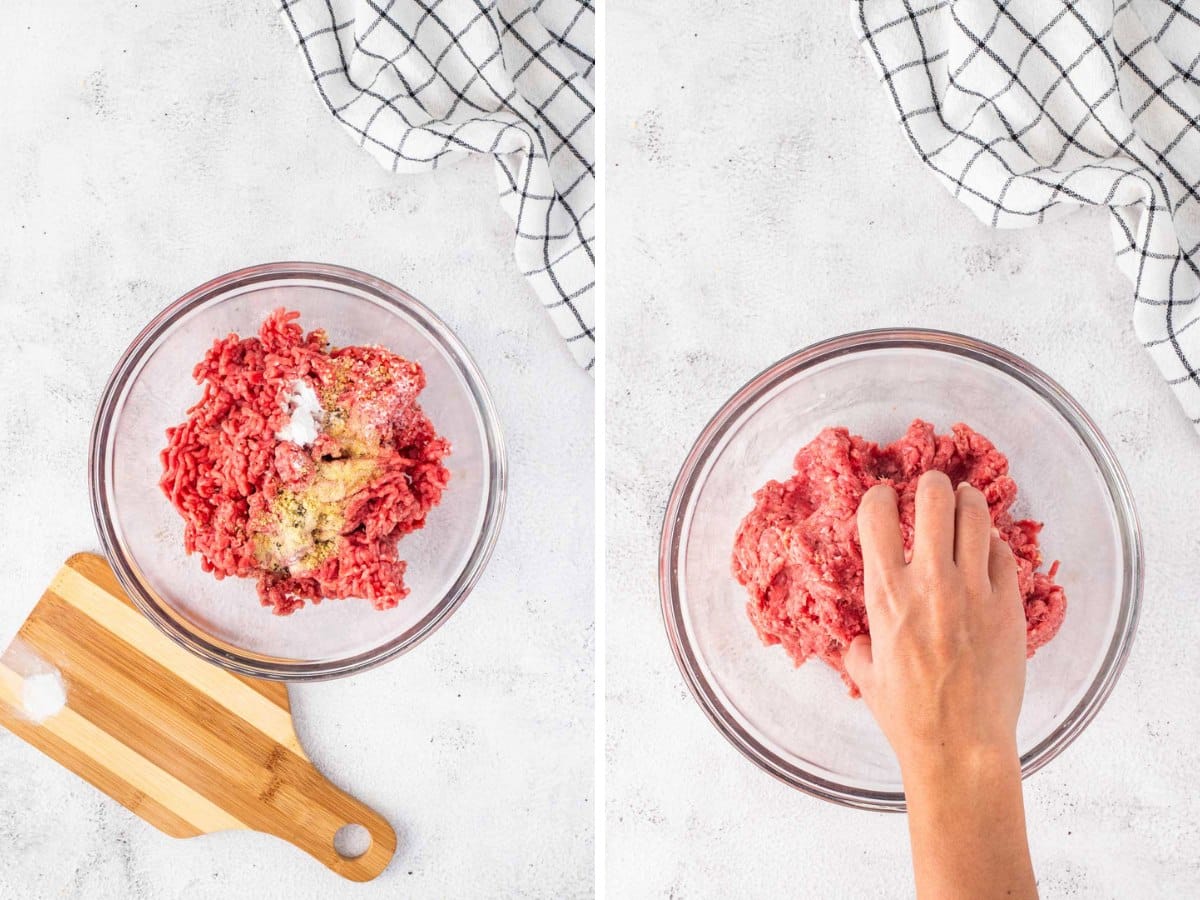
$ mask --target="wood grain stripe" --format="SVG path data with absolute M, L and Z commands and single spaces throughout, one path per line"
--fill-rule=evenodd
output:
M 106 768 L 135 791 L 141 793 L 185 822 L 198 833 L 247 828 L 242 822 L 189 787 L 77 713 L 69 705 L 37 725 L 39 729 L 74 747 L 85 748 L 92 759 L 103 759 Z M 0 663 L 0 702 L 14 710 L 21 709 L 22 678 L 6 666 Z
M 289 712 L 235 676 L 201 659 L 171 641 L 137 611 L 70 567 L 63 567 L 50 585 L 50 592 L 74 606 L 113 634 L 152 658 L 175 675 L 211 697 L 236 716 L 251 722 L 274 740 L 302 758 L 307 758 L 296 736 Z
M 198 836 L 203 832 L 118 776 L 92 757 L 85 749 L 77 747 L 49 731 L 9 711 L 4 702 L 0 700 L 0 724 L 41 752 L 79 777 L 115 800 L 131 812 L 149 822 L 169 836 L 179 839 Z M 46 822 L 47 827 L 52 828 L 52 823 Z
M 255 830 L 269 830 L 269 810 L 254 801 L 272 792 L 271 783 L 280 772 L 313 768 L 307 760 L 291 752 L 248 721 L 233 717 L 211 696 L 201 692 L 119 638 L 58 595 L 48 591 L 39 605 L 38 618 L 27 621 L 21 632 L 27 642 L 36 647 L 46 661 L 58 667 L 71 689 L 71 708 L 106 732 L 117 734 L 135 752 L 194 787 L 199 793 Z
M 115 598 L 123 605 L 140 613 L 136 606 L 128 597 L 106 559 L 93 553 L 76 553 L 67 562 L 67 566 L 75 570 Z M 247 677 L 231 673 L 232 676 L 274 702 L 286 710 L 290 709 L 287 687 L 282 683 Z

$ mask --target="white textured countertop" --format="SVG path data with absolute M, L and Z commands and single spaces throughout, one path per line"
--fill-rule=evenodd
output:
M 167 837 L 0 728 L 0 897 L 144 900 L 244 897 L 570 897 L 590 894 L 593 856 L 592 591 L 592 379 L 576 366 L 511 260 L 512 225 L 499 208 L 491 163 L 483 160 L 427 176 L 392 177 L 352 143 L 318 102 L 298 53 L 269 3 L 130 4 L 110 1 L 82 4 L 25 4 L 0 31 L 0 119 L 0 323 L 9 349 L 0 358 L 0 561 L 7 576 L 0 614 L 0 642 L 6 643 L 62 561 L 73 551 L 98 548 L 86 498 L 86 445 L 94 406 L 112 365 L 143 324 L 166 303 L 208 278 L 248 264 L 277 259 L 310 259 L 362 268 L 412 292 L 448 321 L 474 355 L 494 393 L 508 445 L 511 477 L 506 520 L 495 555 L 474 594 L 442 630 L 409 655 L 361 676 L 291 691 L 300 739 L 328 778 L 386 815 L 401 839 L 393 865 L 374 883 L 352 886 L 289 845 L 264 835 L 231 833 L 179 841 Z
M 965 332 L 1014 350 L 1059 380 L 1097 420 L 1125 467 L 1142 516 L 1148 574 L 1141 624 L 1126 671 L 1099 717 L 1063 755 L 1026 783 L 1032 855 L 1045 899 L 1200 896 L 1200 793 L 1193 787 L 1200 764 L 1200 530 L 1195 523 L 1200 442 L 1131 331 L 1129 283 L 1115 271 L 1106 213 L 1092 210 L 1035 230 L 996 233 L 980 224 L 925 172 L 904 140 L 885 95 L 854 40 L 849 4 L 670 2 L 614 4 L 609 16 L 609 360 L 608 849 L 607 883 L 612 897 L 892 898 L 912 894 L 905 818 L 838 808 L 789 789 L 753 767 L 713 729 L 684 687 L 664 637 L 656 590 L 657 538 L 670 485 L 696 435 L 724 400 L 760 369 L 795 349 L 836 334 L 885 324 L 936 327 Z

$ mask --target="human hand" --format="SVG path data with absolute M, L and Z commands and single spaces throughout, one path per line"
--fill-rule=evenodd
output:
M 912 558 L 906 562 L 895 492 L 885 485 L 871 488 L 860 503 L 858 523 L 864 561 L 865 599 L 871 635 L 855 638 L 844 657 L 845 666 L 898 756 L 904 783 L 918 897 L 926 900 L 957 898 L 1037 898 L 1025 829 L 1020 767 L 1015 735 L 1024 687 L 1026 653 L 1025 622 L 1013 554 L 992 527 L 984 495 L 967 484 L 953 490 L 946 475 L 929 471 L 918 480 Z
M 1015 731 L 1023 695 L 1026 659 L 1025 622 L 1012 551 L 993 528 L 984 494 L 964 482 L 955 492 L 946 474 L 931 471 L 922 476 L 917 485 L 914 535 L 911 562 L 906 562 L 895 491 L 881 484 L 865 493 L 857 514 L 864 564 L 865 597 L 870 633 L 854 640 L 844 657 L 845 664 L 907 773 L 920 765 L 992 754 L 1016 758 Z

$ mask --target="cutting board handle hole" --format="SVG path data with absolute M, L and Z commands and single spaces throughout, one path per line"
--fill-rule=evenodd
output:
M 343 826 L 335 833 L 333 841 L 335 851 L 344 859 L 350 860 L 359 858 L 369 850 L 372 844 L 372 836 L 366 827 L 356 823 L 352 823 Z

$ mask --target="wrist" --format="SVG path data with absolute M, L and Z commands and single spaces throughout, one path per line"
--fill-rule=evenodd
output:
M 976 785 L 990 785 L 1007 780 L 1020 781 L 1020 761 L 1015 738 L 986 741 L 956 742 L 940 742 L 934 746 L 915 749 L 900 758 L 903 783 L 907 795 L 934 785 L 940 790 L 952 787 L 959 791 L 968 790 Z
M 919 897 L 1038 897 L 1026 839 L 1020 763 L 1014 740 L 971 744 L 932 752 L 907 761 L 903 769 L 908 825 L 912 841 L 917 892 Z

